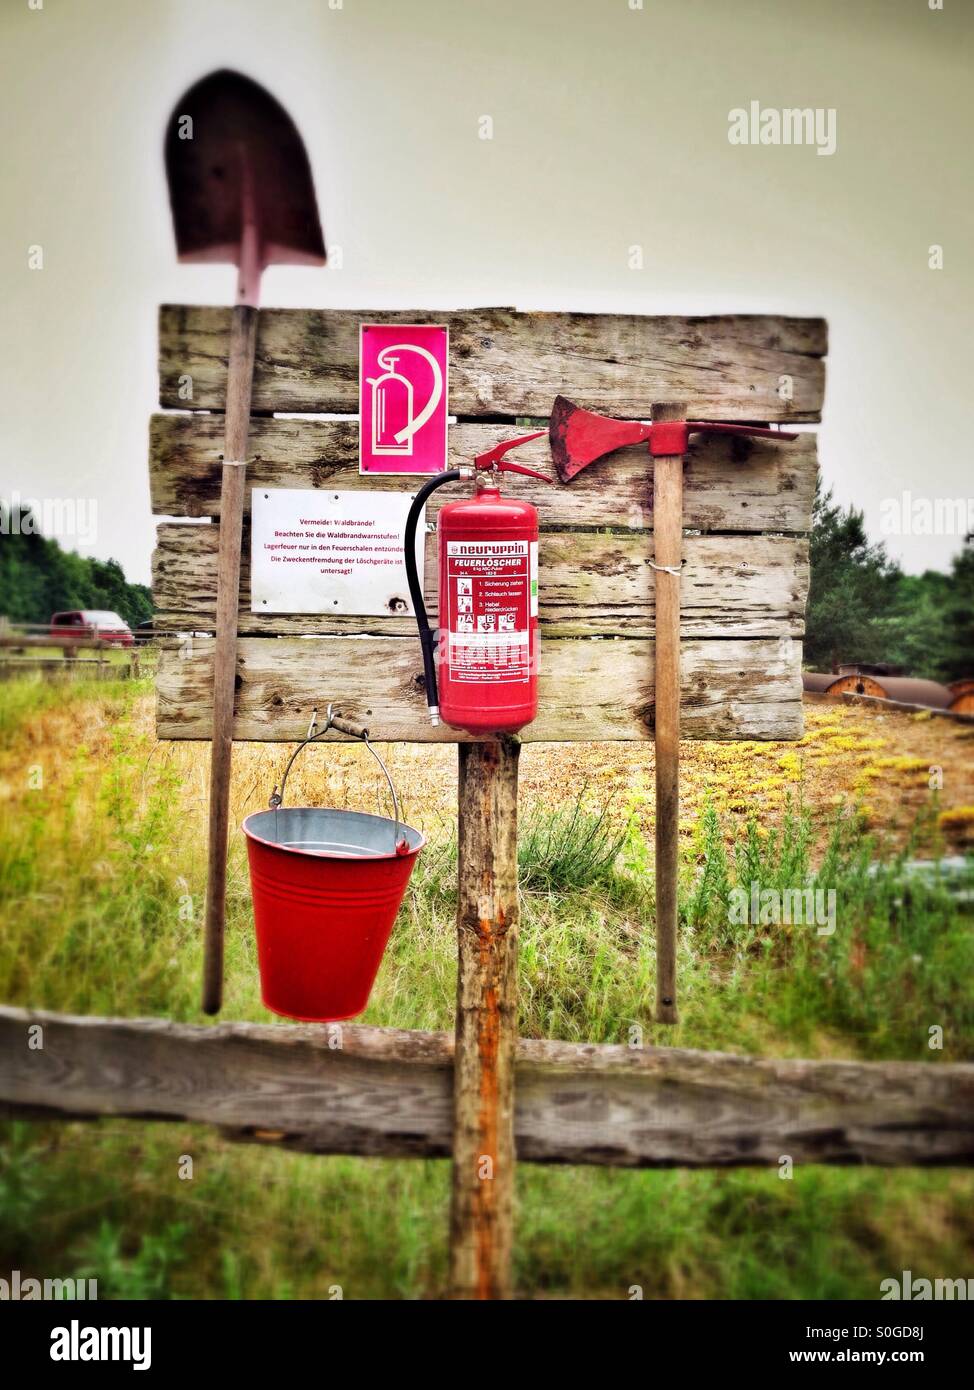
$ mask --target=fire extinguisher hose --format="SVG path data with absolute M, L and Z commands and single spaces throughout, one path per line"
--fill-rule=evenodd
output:
M 422 579 L 417 571 L 416 556 L 416 531 L 420 514 L 429 496 L 440 487 L 468 475 L 457 469 L 444 472 L 428 480 L 418 491 L 408 512 L 404 534 L 405 563 L 409 590 L 418 629 L 423 659 L 425 687 L 431 722 L 435 726 L 440 723 L 435 658 L 435 640 L 429 622 L 424 599 Z

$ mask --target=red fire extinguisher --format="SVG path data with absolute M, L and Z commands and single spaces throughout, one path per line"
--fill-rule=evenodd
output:
M 432 724 L 446 723 L 475 734 L 513 733 L 530 723 L 537 714 L 538 640 L 538 513 L 531 503 L 500 496 L 498 473 L 514 472 L 551 482 L 543 473 L 502 460 L 507 451 L 545 434 L 541 430 L 497 445 L 474 458 L 474 467 L 449 470 L 431 479 L 417 492 L 407 519 L 404 538 L 407 575 L 423 653 L 426 692 Z M 416 560 L 415 532 L 422 507 L 435 489 L 462 478 L 476 479 L 474 496 L 445 504 L 438 516 L 439 653 L 428 621 Z

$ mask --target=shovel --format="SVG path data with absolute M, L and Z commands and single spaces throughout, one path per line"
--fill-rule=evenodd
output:
M 220 70 L 200 80 L 180 99 L 171 115 L 165 138 L 165 160 L 178 257 L 187 262 L 228 262 L 238 266 L 238 286 L 230 333 L 220 513 L 209 818 L 208 870 L 205 919 L 203 1009 L 208 1014 L 218 1013 L 222 1000 L 226 875 L 241 537 L 260 279 L 268 264 L 325 264 L 325 250 L 307 154 L 293 122 L 276 100 L 259 85 L 234 71 Z

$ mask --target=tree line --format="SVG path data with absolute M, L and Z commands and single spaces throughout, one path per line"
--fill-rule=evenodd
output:
M 104 561 L 63 549 L 56 539 L 45 537 L 21 518 L 16 528 L 9 525 L 9 515 L 0 503 L 0 614 L 16 623 L 46 624 L 54 612 L 77 609 L 98 609 L 115 611 L 133 628 L 152 618 L 154 610 L 151 592 L 147 586 L 128 582 L 121 566 L 114 558 Z
M 840 662 L 884 662 L 903 667 L 907 674 L 946 681 L 974 674 L 974 537 L 969 537 L 947 573 L 929 570 L 918 576 L 905 575 L 882 543 L 869 542 L 861 510 L 836 506 L 831 491 L 816 494 L 810 545 L 811 578 L 805 642 L 805 665 L 827 672 Z M 15 622 L 46 623 L 54 611 L 96 607 L 117 611 L 133 628 L 153 616 L 152 592 L 144 585 L 127 582 L 119 562 L 83 557 L 61 548 L 57 540 L 0 524 L 0 613 Z M 0 522 L 6 521 L 0 505 Z
M 945 682 L 974 674 L 974 536 L 969 535 L 948 572 L 928 570 L 918 576 L 907 575 L 889 555 L 884 544 L 869 542 L 861 510 L 836 506 L 831 492 L 817 491 L 810 542 L 811 581 L 806 619 L 805 664 L 811 669 L 827 672 L 840 662 L 886 663 L 902 667 L 905 674 Z

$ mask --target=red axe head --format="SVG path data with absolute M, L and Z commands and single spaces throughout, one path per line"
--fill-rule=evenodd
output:
M 650 427 L 639 422 L 621 421 L 584 410 L 559 394 L 555 399 L 550 418 L 549 432 L 552 456 L 557 474 L 561 482 L 568 482 L 586 466 L 604 455 L 620 448 L 646 441 L 650 435 Z
M 558 477 L 563 483 L 569 481 L 588 465 L 604 455 L 621 448 L 645 442 L 653 456 L 686 454 L 691 434 L 720 433 L 785 441 L 797 439 L 796 434 L 769 427 L 710 421 L 662 420 L 652 423 L 619 420 L 584 410 L 559 395 L 553 404 L 549 430 L 552 455 Z

